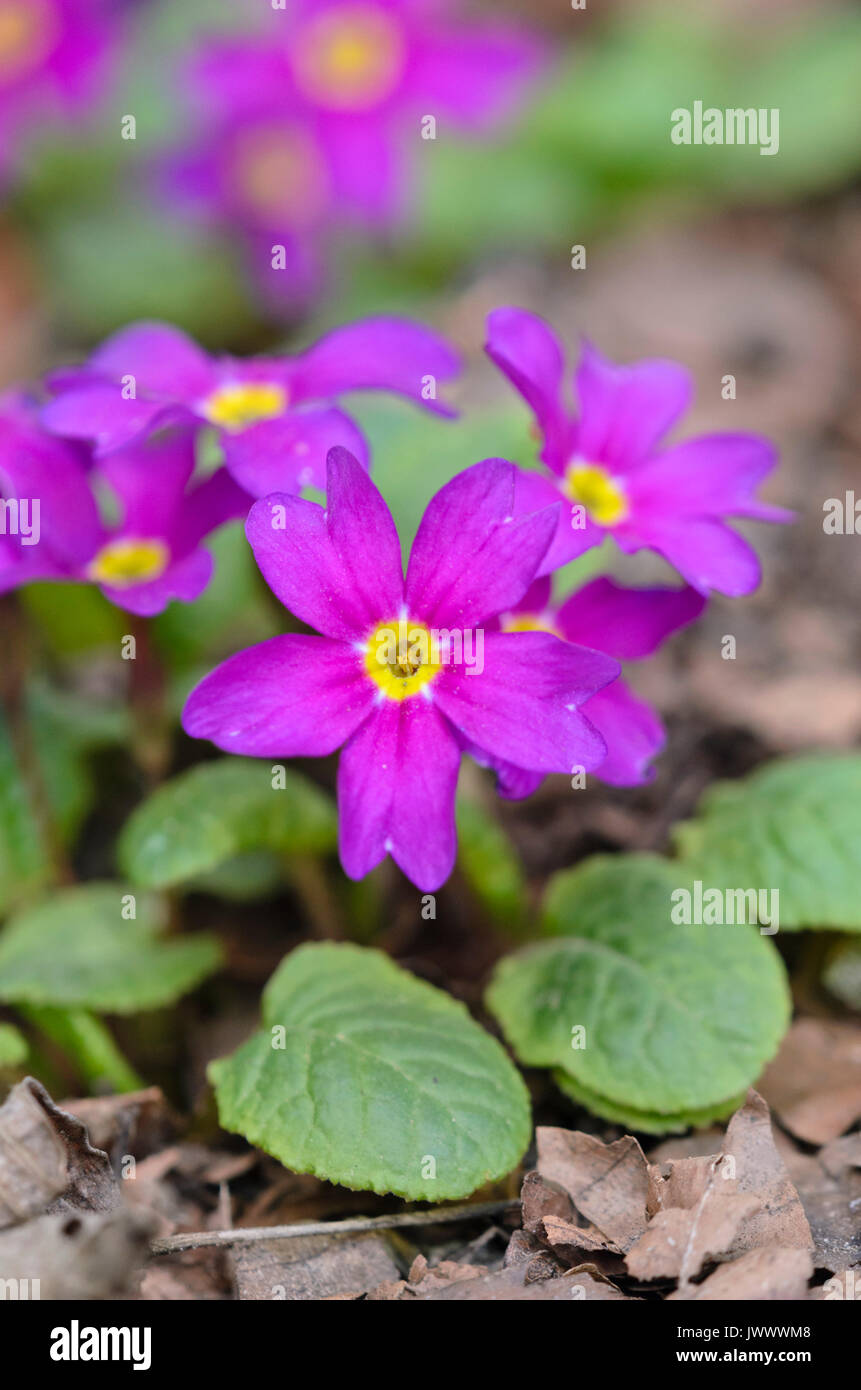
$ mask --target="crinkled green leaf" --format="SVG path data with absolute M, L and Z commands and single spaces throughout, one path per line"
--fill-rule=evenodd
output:
M 28 1044 L 22 1033 L 12 1025 L 7 1023 L 0 1023 L 0 1069 L 11 1069 L 19 1066 L 25 1062 L 29 1052 Z
M 327 943 L 302 946 L 284 960 L 264 990 L 262 1030 L 230 1057 L 211 1064 L 209 1075 L 217 1093 L 220 1121 L 297 1172 L 309 1172 L 349 1187 L 432 1201 L 466 1196 L 488 1181 L 503 1176 L 519 1162 L 530 1138 L 530 1111 L 525 1086 L 501 1046 L 472 1019 L 463 1004 L 402 970 L 380 951 Z
M 131 911 L 128 886 L 110 883 L 91 883 L 60 891 L 46 901 L 14 916 L 0 934 L 0 1001 L 90 1009 L 95 1011 L 125 1014 L 167 1005 L 194 987 L 217 967 L 221 954 L 214 938 L 200 934 L 163 940 L 157 935 L 162 925 L 158 904 L 139 894 L 135 900 L 136 919 L 126 920 L 122 910 Z
M 702 1128 L 726 1118 L 744 1102 L 744 1091 L 732 1098 L 707 1107 L 678 1112 L 672 1115 L 638 1109 L 632 1106 L 621 1106 L 578 1082 L 567 1072 L 557 1069 L 553 1074 L 557 1085 L 574 1103 L 611 1122 L 649 1134 L 681 1133 L 692 1128 Z
M 123 873 L 142 886 L 159 888 L 180 884 L 205 873 L 247 851 L 263 849 L 296 854 L 322 854 L 334 849 L 337 839 L 337 821 L 333 800 L 303 777 L 287 769 L 284 788 L 273 789 L 272 763 L 266 760 L 231 758 L 202 764 L 164 784 L 132 814 L 120 837 L 119 858 Z
M 789 997 L 783 965 L 772 943 L 751 926 L 682 926 L 671 922 L 672 892 L 680 883 L 673 865 L 649 856 L 598 856 L 551 879 L 545 902 L 546 926 L 558 936 L 502 960 L 488 990 L 487 1001 L 519 1058 L 527 1064 L 564 1069 L 578 1083 L 623 1107 L 669 1114 L 706 1107 L 729 1099 L 755 1081 L 764 1063 L 774 1054 L 789 1020 Z M 582 1040 L 577 1028 L 585 1027 L 585 1046 L 574 1046 Z
M 486 808 L 464 795 L 459 795 L 457 805 L 458 857 L 459 866 L 473 891 L 494 918 L 506 926 L 517 928 L 522 924 L 527 911 L 525 874 L 514 847 L 497 820 Z
M 790 930 L 804 927 L 861 930 L 861 755 L 814 754 L 770 763 L 742 780 L 717 783 L 704 797 L 695 819 L 676 827 L 675 838 L 684 871 L 707 888 L 725 888 L 779 890 L 779 930 Z

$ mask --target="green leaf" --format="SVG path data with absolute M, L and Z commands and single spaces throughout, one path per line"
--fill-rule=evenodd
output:
M 692 1128 L 699 1129 L 726 1118 L 743 1103 L 745 1092 L 712 1106 L 684 1111 L 671 1115 L 638 1109 L 632 1106 L 621 1106 L 578 1082 L 568 1073 L 558 1069 L 553 1073 L 557 1085 L 574 1103 L 605 1119 L 632 1129 L 651 1134 L 680 1133 Z
M 789 1020 L 789 996 L 783 965 L 772 943 L 750 926 L 709 927 L 676 925 L 671 920 L 671 894 L 679 883 L 675 866 L 648 856 L 598 856 L 551 879 L 545 903 L 546 927 L 563 935 L 510 956 L 499 964 L 486 999 L 519 1058 L 527 1064 L 561 1068 L 577 1082 L 620 1106 L 670 1115 L 727 1101 L 756 1080 L 764 1063 L 774 1054 Z
M 0 714 L 0 912 L 4 912 L 33 898 L 50 882 L 53 872 L 51 860 L 33 798 L 25 782 L 7 723 Z M 29 733 L 35 752 L 35 763 L 40 767 L 44 798 L 56 823 L 59 836 L 66 842 L 74 837 L 91 802 L 92 788 L 84 766 L 74 742 L 49 711 L 32 701 L 28 705 Z
M 142 886 L 160 888 L 176 885 L 213 870 L 226 861 L 251 850 L 267 849 L 281 853 L 318 854 L 328 853 L 337 843 L 337 821 L 333 800 L 296 772 L 284 771 L 284 788 L 273 789 L 272 765 L 269 761 L 232 758 L 202 764 L 164 784 L 132 814 L 119 839 L 119 859 L 124 874 Z
M 25 1038 L 17 1028 L 7 1023 L 0 1023 L 0 1069 L 13 1069 L 23 1064 L 28 1056 L 29 1050 L 28 1044 Z
M 141 895 L 135 901 L 136 919 L 125 920 L 133 897 L 126 886 L 109 883 L 91 883 L 63 891 L 12 918 L 0 935 L 0 1001 L 87 1009 L 122 1014 L 168 1005 L 198 984 L 218 966 L 221 957 L 217 941 L 201 934 L 164 941 L 157 937 L 161 926 L 157 905 Z
M 487 909 L 490 915 L 501 923 L 516 929 L 522 925 L 527 913 L 526 884 L 523 869 L 512 844 L 499 823 L 490 811 L 464 794 L 459 794 L 457 803 L 458 863 L 470 887 Z
M 354 946 L 325 943 L 299 947 L 283 961 L 263 992 L 263 1028 L 230 1058 L 213 1063 L 208 1072 L 216 1091 L 221 1125 L 270 1153 L 294 1171 L 308 1172 L 348 1187 L 432 1201 L 466 1196 L 487 1182 L 505 1175 L 518 1163 L 530 1139 L 530 1113 L 526 1088 L 501 1046 L 472 1019 L 463 1004 L 403 971 L 382 953 Z
M 766 889 L 779 891 L 779 929 L 792 930 L 804 927 L 861 930 L 861 755 L 813 754 L 774 762 L 741 780 L 716 784 L 704 797 L 695 819 L 676 827 L 675 839 L 685 872 L 708 888 Z

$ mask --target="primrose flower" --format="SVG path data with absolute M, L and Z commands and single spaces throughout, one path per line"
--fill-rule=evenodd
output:
M 27 132 L 35 120 L 58 116 L 80 108 L 94 99 L 116 28 L 103 0 L 0 0 L 0 167 L 8 164 L 19 138 Z
M 209 583 L 214 562 L 200 542 L 225 521 L 245 515 L 251 502 L 223 468 L 200 483 L 189 486 L 195 466 L 194 432 L 188 428 L 118 450 L 93 468 L 81 446 L 56 439 L 39 430 L 32 407 L 18 398 L 6 398 L 0 418 L 0 593 L 36 580 L 88 581 L 97 584 L 112 603 L 136 615 L 151 616 L 162 611 L 172 599 L 193 602 Z M 103 521 L 97 501 L 103 498 L 115 517 Z
M 436 397 L 437 385 L 450 379 L 460 367 L 456 355 L 439 336 L 419 325 L 395 318 L 373 318 L 335 329 L 299 356 L 263 359 L 212 358 L 183 333 L 167 324 L 144 323 L 124 328 L 105 342 L 82 369 L 59 372 L 49 382 L 59 394 L 43 410 L 44 427 L 63 437 L 92 440 L 98 457 L 174 423 L 210 424 L 218 430 L 227 467 L 241 487 L 258 498 L 270 492 L 325 486 L 325 457 L 330 446 L 345 446 L 368 467 L 368 450 L 362 434 L 350 417 L 327 403 L 334 397 L 351 390 L 378 389 L 403 394 L 443 414 L 451 413 Z
M 502 632 L 545 631 L 573 643 L 605 653 L 623 662 L 641 660 L 653 654 L 668 636 L 697 618 L 705 606 L 706 599 L 692 587 L 626 588 L 605 575 L 588 582 L 559 605 L 551 601 L 551 577 L 538 578 L 519 602 L 498 618 Z M 620 678 L 594 695 L 582 709 L 607 744 L 607 756 L 595 772 L 599 779 L 612 785 L 629 786 L 649 781 L 654 773 L 648 765 L 664 745 L 665 733 L 657 713 Z M 541 782 L 541 775 L 508 765 L 495 763 L 500 794 L 514 800 L 530 794 Z
M 546 574 L 610 536 L 625 553 L 649 548 L 659 552 L 694 588 L 737 596 L 753 591 L 760 579 L 759 561 L 752 547 L 725 523 L 728 516 L 779 522 L 792 520 L 791 513 L 757 500 L 754 489 L 776 467 L 776 451 L 769 441 L 751 434 L 718 433 L 663 447 L 661 440 L 687 409 L 693 392 L 689 372 L 671 361 L 645 360 L 630 366 L 613 365 L 586 343 L 575 375 L 580 414 L 574 417 L 563 400 L 564 351 L 551 329 L 537 316 L 515 308 L 503 308 L 489 315 L 486 351 L 531 407 L 542 440 L 541 457 L 550 473 L 520 472 L 516 511 L 529 511 L 564 497 L 566 504 L 553 545 L 543 563 Z
M 358 224 L 378 230 L 401 218 L 411 199 L 413 173 L 430 118 L 445 132 L 453 128 L 480 133 L 494 127 L 516 107 L 542 63 L 542 47 L 519 26 L 496 21 L 464 24 L 448 0 L 298 0 L 286 10 L 271 15 L 265 31 L 243 42 L 222 40 L 203 44 L 183 78 L 201 129 L 190 150 L 166 162 L 166 191 L 172 202 L 197 215 L 244 230 L 261 285 L 271 296 L 301 298 L 319 287 L 321 233 Z M 283 245 L 288 263 L 271 274 L 272 247 Z
M 531 582 L 556 528 L 556 508 L 513 518 L 514 466 L 498 459 L 479 463 L 453 478 L 429 503 L 415 540 L 404 581 L 398 533 L 384 500 L 360 464 L 343 449 L 332 449 L 328 463 L 327 509 L 293 495 L 273 495 L 254 504 L 245 529 L 267 584 L 286 607 L 322 635 L 281 635 L 236 654 L 208 676 L 190 695 L 182 720 L 190 736 L 210 739 L 225 751 L 261 757 L 327 756 L 343 745 L 338 776 L 341 860 L 348 875 L 360 879 L 389 853 L 421 891 L 435 891 L 451 872 L 456 852 L 454 801 L 460 759 L 465 750 L 539 773 L 598 766 L 607 752 L 603 741 L 578 708 L 619 673 L 617 661 L 567 643 L 548 632 L 505 633 L 483 629 L 519 601 Z

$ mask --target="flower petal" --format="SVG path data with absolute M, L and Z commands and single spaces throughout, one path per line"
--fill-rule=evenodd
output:
M 753 495 L 757 486 L 777 465 L 777 451 L 768 440 L 749 434 L 715 434 L 684 442 L 660 454 L 635 474 L 630 485 L 631 504 L 638 517 L 646 511 L 679 516 L 744 516 L 767 521 L 791 521 L 793 513 L 758 501 Z
M 301 491 L 306 486 L 324 491 L 326 486 L 326 458 L 331 447 L 341 446 L 355 456 L 366 470 L 369 466 L 368 446 L 358 426 L 343 411 L 324 407 L 310 407 L 290 412 L 274 420 L 262 422 L 238 434 L 224 436 L 223 441 L 225 462 L 238 483 L 256 498 L 276 492 Z
M 538 316 L 515 307 L 504 307 L 488 315 L 486 353 L 511 382 L 533 411 L 545 439 L 544 459 L 557 473 L 561 473 L 566 462 L 566 442 L 569 431 L 568 419 L 562 400 L 562 383 L 564 359 L 560 343 L 550 326 Z
M 20 564 L 31 549 L 44 551 L 40 563 L 53 567 L 76 569 L 86 563 L 100 544 L 103 530 L 79 446 L 66 444 L 45 434 L 34 421 L 24 416 L 4 413 L 0 418 L 0 494 L 8 499 L 26 500 L 31 506 L 31 518 L 35 524 L 35 505 L 39 507 L 39 545 L 23 546 Z
M 118 534 L 150 538 L 157 537 L 168 539 L 172 537 L 187 486 L 195 468 L 195 429 L 185 428 L 157 438 L 140 441 L 113 452 L 102 460 L 97 468 L 120 500 L 124 512 Z
M 662 723 L 650 705 L 635 695 L 623 680 L 619 679 L 588 701 L 584 708 L 584 713 L 603 737 L 607 746 L 607 758 L 595 769 L 598 779 L 611 785 L 634 786 L 651 780 L 653 773 L 647 765 L 659 753 L 665 742 L 665 733 Z
M 645 360 L 625 367 L 608 362 L 592 345 L 585 343 L 576 379 L 580 410 L 580 419 L 576 443 L 577 455 L 588 463 L 607 464 L 619 472 L 625 472 L 643 461 L 653 450 L 667 431 L 688 408 L 692 394 L 692 381 L 689 373 L 677 363 L 664 360 Z
M 388 852 L 411 881 L 423 892 L 433 892 L 443 884 L 454 866 L 456 851 L 454 802 L 461 754 L 456 738 L 437 710 L 425 699 L 418 697 L 402 701 L 383 701 L 342 751 L 338 775 L 340 853 L 345 872 L 355 880 L 364 877 Z
M 400 547 L 394 523 L 382 497 L 358 461 L 342 449 L 332 449 L 329 457 L 327 510 L 299 497 L 277 493 L 257 502 L 251 509 L 245 531 L 267 583 L 282 603 L 299 618 L 327 636 L 349 640 L 364 639 L 375 625 L 398 616 L 404 599 Z
M 607 653 L 622 661 L 643 659 L 653 654 L 669 635 L 697 618 L 705 606 L 705 598 L 693 587 L 626 588 L 606 575 L 593 580 L 571 595 L 560 608 L 556 616 L 557 626 L 566 640 Z
M 541 576 L 548 575 L 590 549 L 603 543 L 607 533 L 581 510 L 576 517 L 579 525 L 572 524 L 575 519 L 574 507 L 563 497 L 556 483 L 545 474 L 530 470 L 517 468 L 515 482 L 515 514 L 519 516 L 553 505 L 557 506 L 558 519 L 553 537 L 537 572 Z
M 424 514 L 413 545 L 407 573 L 406 596 L 410 616 L 438 626 L 470 627 L 513 607 L 531 583 L 556 530 L 557 520 L 554 507 L 524 517 L 513 517 L 515 466 L 497 458 L 476 464 L 457 475 L 432 498 Z
M 120 589 L 101 586 L 102 593 L 114 605 L 142 617 L 150 617 L 160 613 L 173 601 L 192 602 L 199 597 L 210 581 L 213 569 L 213 558 L 207 551 L 200 549 L 186 555 L 171 565 L 157 580 Z
M 512 634 L 486 633 L 484 641 L 484 669 L 468 675 L 468 668 L 447 666 L 432 685 L 435 702 L 461 732 L 492 759 L 504 759 L 521 768 L 543 772 L 565 772 L 580 764 L 588 770 L 595 768 L 607 754 L 603 741 L 576 709 L 620 673 L 618 663 L 603 654 L 574 646 L 546 633 L 532 632 Z
M 94 441 L 97 455 L 104 454 L 169 425 L 189 421 L 190 415 L 186 408 L 140 398 L 124 400 L 121 386 L 103 383 L 69 390 L 44 406 L 41 417 L 44 427 L 52 433 L 70 438 Z
M 263 757 L 326 756 L 348 739 L 372 710 L 375 692 L 372 684 L 365 678 L 358 655 L 344 643 L 314 636 L 289 634 L 277 636 L 234 655 L 208 675 L 190 694 L 182 715 L 183 728 L 191 737 L 206 738 L 227 752 Z
M 707 518 L 671 518 L 650 518 L 630 533 L 619 531 L 616 538 L 621 548 L 630 553 L 646 547 L 656 550 L 672 565 L 689 584 L 705 594 L 714 589 L 731 597 L 738 597 L 754 591 L 760 581 L 761 573 L 757 554 L 748 542 L 721 521 Z
M 487 130 L 510 114 L 524 97 L 527 82 L 536 76 L 542 65 L 544 50 L 531 34 L 512 25 L 491 24 L 425 34 L 416 52 L 411 80 L 425 106 L 464 128 L 479 131 Z
M 294 401 L 334 397 L 347 391 L 366 389 L 389 390 L 408 396 L 441 413 L 451 414 L 451 410 L 424 394 L 430 383 L 435 388 L 453 377 L 460 371 L 460 358 L 442 337 L 417 323 L 391 316 L 368 319 L 334 329 L 296 360 L 293 385 Z
M 90 359 L 89 366 L 92 371 L 114 381 L 130 376 L 134 377 L 138 394 L 158 395 L 165 401 L 191 404 L 208 393 L 214 382 L 214 369 L 209 357 L 184 333 L 168 324 L 155 322 L 142 322 L 124 328 L 106 340 Z

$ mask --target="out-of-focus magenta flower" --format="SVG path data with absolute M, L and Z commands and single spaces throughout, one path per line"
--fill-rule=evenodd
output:
M 537 316 L 515 308 L 502 308 L 489 315 L 486 351 L 532 408 L 542 441 L 541 458 L 551 473 L 519 472 L 517 511 L 529 511 L 562 497 L 567 501 L 554 542 L 542 568 L 548 573 L 611 535 L 623 551 L 657 550 L 692 585 L 705 593 L 712 589 L 734 596 L 751 592 L 760 580 L 759 562 L 753 548 L 725 523 L 728 516 L 778 522 L 792 520 L 792 513 L 757 500 L 754 490 L 777 464 L 776 450 L 768 440 L 749 434 L 716 433 L 666 447 L 661 442 L 687 409 L 693 392 L 689 372 L 672 361 L 646 360 L 631 366 L 616 366 L 586 343 L 575 375 L 580 415 L 574 416 L 563 399 L 564 350 L 548 325 Z
M 452 129 L 484 133 L 513 111 L 542 64 L 543 50 L 534 37 L 507 21 L 462 22 L 450 0 L 298 0 L 273 16 L 265 32 L 244 42 L 223 40 L 206 44 L 192 63 L 185 82 L 201 120 L 202 133 L 189 154 L 167 164 L 167 186 L 172 199 L 192 211 L 243 229 L 251 240 L 259 277 L 276 296 L 283 282 L 300 291 L 314 288 L 320 276 L 320 234 L 328 227 L 359 223 L 378 230 L 401 216 L 411 204 L 412 180 L 423 138 L 422 121 L 434 120 L 442 137 Z M 284 246 L 287 274 L 270 273 L 272 246 Z
M 567 641 L 608 654 L 622 662 L 642 660 L 653 654 L 668 636 L 697 619 L 707 600 L 692 587 L 627 588 L 608 577 L 598 577 L 570 595 L 560 606 L 552 602 L 550 576 L 538 579 L 519 602 L 499 617 L 502 632 L 548 631 Z M 620 678 L 591 697 L 582 710 L 602 736 L 607 746 L 607 757 L 596 770 L 596 777 L 609 784 L 623 786 L 638 785 L 651 779 L 653 772 L 649 765 L 664 745 L 665 734 L 657 713 Z M 501 795 L 515 800 L 531 794 L 543 779 L 540 775 L 506 763 L 493 762 Z
M 43 425 L 60 436 L 94 441 L 98 457 L 173 423 L 208 423 L 219 430 L 227 465 L 237 482 L 254 496 L 326 485 L 326 453 L 336 444 L 347 448 L 368 467 L 368 448 L 358 426 L 341 410 L 321 404 L 351 390 L 378 389 L 400 393 L 443 414 L 451 413 L 437 397 L 437 388 L 459 370 L 459 358 L 437 334 L 404 319 L 376 318 L 335 329 L 299 356 L 264 359 L 212 358 L 179 330 L 164 324 L 138 324 L 120 331 L 99 348 L 85 367 L 57 373 L 50 383 L 60 394 L 43 410 Z
M 322 636 L 286 634 L 238 653 L 205 678 L 190 696 L 182 718 L 186 731 L 231 752 L 263 757 L 326 756 L 343 745 L 338 777 L 341 858 L 348 876 L 362 878 L 389 853 L 421 891 L 434 891 L 451 872 L 456 852 L 454 801 L 460 759 L 465 747 L 539 774 L 580 765 L 593 769 L 605 758 L 605 744 L 578 709 L 619 673 L 618 662 L 544 632 L 504 633 L 482 627 L 518 602 L 532 580 L 556 528 L 556 508 L 513 519 L 514 466 L 499 460 L 485 460 L 455 477 L 431 500 L 416 536 L 404 581 L 399 538 L 385 502 L 360 464 L 341 448 L 329 453 L 327 509 L 293 495 L 273 495 L 254 504 L 245 529 L 264 577 L 281 602 Z
M 222 468 L 203 482 L 191 483 L 195 465 L 194 431 L 186 427 L 162 435 L 159 440 L 132 444 L 91 467 L 83 447 L 47 435 L 39 426 L 33 404 L 20 397 L 6 397 L 0 406 L 0 496 L 4 499 L 0 540 L 0 593 L 36 580 L 70 580 L 95 582 L 112 603 L 141 617 L 160 613 L 171 600 L 194 601 L 206 587 L 212 574 L 213 558 L 201 545 L 205 537 L 226 521 L 246 515 L 251 500 Z M 107 503 L 109 516 L 101 515 L 100 501 Z
M 113 0 L 0 0 L 0 170 L 5 170 L 13 160 L 17 146 L 33 125 L 68 115 L 87 106 L 97 97 L 105 69 L 105 62 L 118 35 L 118 7 Z

